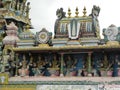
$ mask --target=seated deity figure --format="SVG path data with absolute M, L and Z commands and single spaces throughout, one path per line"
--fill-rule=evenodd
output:
M 26 58 L 27 57 L 23 56 L 23 60 L 19 63 L 21 67 L 19 70 L 19 75 L 22 76 L 27 76 L 28 75 L 28 71 Z
M 46 76 L 50 76 L 51 75 L 49 69 L 51 67 L 51 63 L 47 60 L 49 59 L 45 59 L 45 62 L 43 66 L 44 67 L 43 71 L 44 71 L 43 75 Z
M 51 67 L 49 69 L 50 74 L 51 72 L 51 76 L 59 76 L 59 72 L 60 68 L 58 67 L 60 67 L 60 63 L 59 58 L 58 60 L 56 54 L 55 56 L 54 54 L 53 59 L 51 62 Z
M 69 55 L 66 60 L 66 70 L 67 68 L 66 76 L 70 76 L 70 72 L 72 72 L 74 67 L 74 63 L 71 57 Z
M 60 64 L 59 60 L 57 60 L 57 56 L 55 54 L 52 61 L 52 68 L 59 68 L 59 64 Z
M 45 62 L 42 58 L 41 56 L 38 56 L 37 66 L 36 71 L 36 75 L 38 76 L 40 76 L 38 75 L 43 76 L 43 71 L 44 67 L 43 66 Z
M 84 76 L 80 74 L 84 73 L 83 72 L 84 64 L 83 57 L 75 57 L 76 61 L 74 62 L 76 62 L 75 67 L 76 72 L 77 70 L 77 76 Z

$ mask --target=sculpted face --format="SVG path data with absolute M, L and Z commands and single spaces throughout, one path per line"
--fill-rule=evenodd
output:
M 99 15 L 99 14 L 97 10 L 93 10 L 93 15 L 96 19 Z
M 63 8 L 59 8 L 61 9 L 57 9 L 56 14 L 56 15 L 59 20 L 63 18 L 63 16 L 64 18 L 66 13 L 63 11 Z
M 62 18 L 62 12 L 58 9 L 56 14 L 59 20 L 60 19 Z
M 99 17 L 100 8 L 99 7 L 94 5 L 92 11 L 92 13 L 93 17 L 97 19 L 98 15 Z

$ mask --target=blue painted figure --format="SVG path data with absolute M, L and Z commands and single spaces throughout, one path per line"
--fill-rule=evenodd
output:
M 116 56 L 114 61 L 113 64 L 113 74 L 112 75 L 113 77 L 117 77 L 118 75 L 118 56 Z
M 95 71 L 94 70 L 94 75 L 92 76 L 101 76 L 101 71 L 100 73 L 101 64 L 100 66 L 101 62 L 102 61 L 95 59 L 93 66 L 93 68 Z
M 76 74 L 79 76 L 81 76 L 82 71 L 84 67 L 84 64 L 83 57 L 79 56 L 74 58 L 76 58 L 75 70 L 79 73 Z

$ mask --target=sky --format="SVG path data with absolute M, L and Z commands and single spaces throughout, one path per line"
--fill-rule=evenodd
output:
M 68 8 L 70 8 L 72 13 L 71 17 L 72 16 L 75 16 L 75 10 L 77 6 L 79 10 L 79 16 L 82 16 L 83 14 L 83 9 L 85 5 L 87 12 L 86 16 L 87 14 L 88 16 L 91 12 L 93 5 L 99 6 L 101 8 L 100 13 L 98 18 L 100 26 L 100 31 L 102 35 L 102 29 L 105 28 L 106 28 L 112 24 L 116 25 L 118 27 L 120 26 L 120 22 L 119 24 L 120 18 L 120 7 L 119 0 L 28 0 L 26 1 L 30 2 L 30 8 L 31 6 L 30 12 L 30 16 L 32 24 L 34 28 L 32 31 L 33 32 L 39 31 L 43 28 L 46 28 L 48 31 L 53 32 L 54 32 L 54 24 L 56 19 L 57 19 L 56 15 L 56 11 L 57 9 L 62 7 L 66 13 L 66 17 L 67 16 Z

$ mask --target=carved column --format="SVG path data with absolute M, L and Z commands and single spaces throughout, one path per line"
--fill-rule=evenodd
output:
M 91 56 L 92 52 L 90 52 L 89 51 L 87 60 L 88 64 L 87 70 L 88 72 L 88 76 L 91 76 L 92 67 L 91 66 Z
M 103 61 L 104 68 L 107 68 L 108 66 L 107 54 L 105 52 L 104 54 L 104 63 Z
M 63 71 L 64 67 L 63 69 L 64 64 L 63 55 L 65 54 L 61 53 L 61 65 L 60 72 L 60 76 L 65 76 L 63 75 Z
M 15 53 L 15 57 L 16 65 L 16 69 L 15 76 L 18 76 L 18 53 Z
M 104 51 L 104 60 L 103 64 L 105 71 L 105 76 L 107 76 L 107 72 L 109 68 L 108 59 L 107 60 L 107 55 Z

